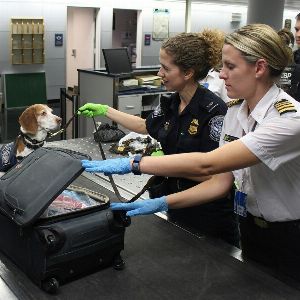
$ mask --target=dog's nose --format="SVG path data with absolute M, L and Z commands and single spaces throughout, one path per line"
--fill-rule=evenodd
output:
M 62 118 L 58 117 L 57 116 L 56 120 L 58 124 L 61 124 L 62 120 Z

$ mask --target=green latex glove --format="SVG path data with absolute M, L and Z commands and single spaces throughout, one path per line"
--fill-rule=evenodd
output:
M 151 156 L 163 156 L 164 154 L 165 153 L 161 150 L 158 150 L 153 152 L 152 151 Z
M 86 103 L 86 104 L 82 106 L 79 108 L 78 115 L 82 115 L 86 117 L 105 116 L 106 116 L 109 106 L 107 105 L 98 104 L 90 103 Z

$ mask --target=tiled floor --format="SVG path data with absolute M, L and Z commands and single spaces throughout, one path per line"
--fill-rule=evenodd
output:
M 17 109 L 7 109 L 9 110 L 3 109 L 0 113 L 0 144 L 4 144 L 13 141 L 16 137 L 20 130 L 20 126 L 18 122 L 18 119 L 21 114 L 24 110 L 25 108 Z M 58 102 L 52 102 L 48 104 L 53 110 L 53 113 L 59 116 L 60 116 L 60 107 Z

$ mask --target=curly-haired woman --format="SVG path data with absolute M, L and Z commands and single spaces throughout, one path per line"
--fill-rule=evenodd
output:
M 192 152 L 208 152 L 218 147 L 224 117 L 228 108 L 223 100 L 207 89 L 199 85 L 198 81 L 206 77 L 210 69 L 220 65 L 222 47 L 224 40 L 224 34 L 217 30 L 204 30 L 199 33 L 182 33 L 168 39 L 162 44 L 159 55 L 160 67 L 158 74 L 161 78 L 167 91 L 174 92 L 170 97 L 163 97 L 158 107 L 145 119 L 124 113 L 105 105 L 88 103 L 79 109 L 81 114 L 89 117 L 103 115 L 132 131 L 144 134 L 148 134 L 160 142 L 165 155 Z M 191 207 L 173 210 L 169 208 L 168 215 L 169 219 L 177 224 L 186 226 L 195 232 L 216 237 L 238 246 L 238 232 L 236 218 L 234 214 L 232 201 L 227 201 L 231 194 L 229 193 L 214 202 Z M 182 191 L 194 186 L 210 177 L 204 176 L 175 176 L 177 177 L 165 177 L 163 193 L 170 194 Z M 159 195 L 150 195 L 154 198 Z

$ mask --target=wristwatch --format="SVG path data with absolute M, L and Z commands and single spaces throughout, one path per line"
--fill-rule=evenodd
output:
M 142 155 L 135 155 L 133 160 L 132 167 L 132 173 L 135 175 L 141 175 L 140 167 L 139 165 L 142 158 Z

